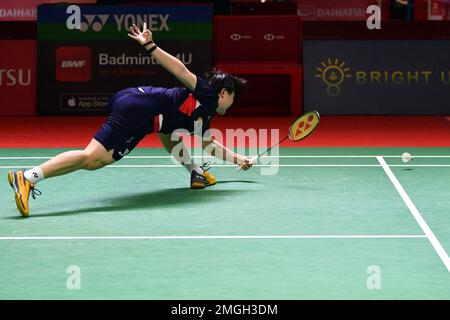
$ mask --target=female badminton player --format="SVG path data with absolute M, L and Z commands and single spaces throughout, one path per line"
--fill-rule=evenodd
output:
M 232 104 L 234 99 L 241 93 L 245 86 L 245 80 L 220 72 L 215 72 L 205 80 L 189 71 L 181 61 L 158 47 L 153 41 L 153 34 L 144 24 L 142 32 L 134 23 L 130 29 L 129 37 L 135 40 L 151 54 L 161 66 L 176 77 L 185 87 L 165 88 L 146 86 L 125 89 L 115 94 L 108 103 L 108 118 L 84 150 L 69 151 L 60 154 L 40 165 L 28 170 L 8 172 L 8 180 L 14 191 L 16 204 L 20 214 L 26 218 L 29 214 L 29 201 L 30 192 L 33 198 L 41 193 L 33 187 L 45 178 L 50 178 L 70 173 L 80 169 L 96 170 L 119 160 L 127 154 L 149 133 L 157 132 L 165 149 L 169 152 L 181 141 L 172 141 L 172 133 L 179 128 L 193 133 L 194 125 L 201 126 L 202 135 L 208 132 L 210 122 L 216 112 L 223 115 Z M 181 154 L 173 155 L 191 173 L 191 188 L 198 189 L 216 184 L 216 178 L 203 166 L 198 166 L 192 162 L 183 144 Z M 251 159 L 235 153 L 210 137 L 202 137 L 202 147 L 212 155 L 239 165 L 245 171 L 252 166 Z

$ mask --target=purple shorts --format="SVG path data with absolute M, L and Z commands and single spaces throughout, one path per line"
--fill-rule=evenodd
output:
M 149 133 L 159 131 L 160 127 L 158 115 L 155 116 L 151 106 L 138 106 L 133 99 L 133 95 L 129 95 L 129 88 L 118 93 L 112 97 L 108 105 L 108 119 L 97 132 L 93 138 L 103 145 L 107 151 L 114 149 L 113 158 L 117 161 L 132 151 L 143 138 Z
M 114 149 L 113 158 L 117 161 L 121 159 L 126 155 L 132 151 L 137 145 L 146 135 L 135 135 L 130 132 L 125 132 L 116 128 L 107 121 L 97 132 L 93 138 L 103 145 L 107 151 Z

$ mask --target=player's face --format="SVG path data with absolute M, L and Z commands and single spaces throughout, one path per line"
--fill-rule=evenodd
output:
M 222 90 L 219 94 L 218 106 L 217 111 L 220 115 L 224 115 L 225 114 L 227 109 L 233 104 L 234 98 L 234 91 L 231 95 L 226 89 L 222 89 Z

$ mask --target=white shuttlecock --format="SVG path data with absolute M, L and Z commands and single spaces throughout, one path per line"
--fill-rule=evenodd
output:
M 406 152 L 402 154 L 402 161 L 405 163 L 407 163 L 413 160 L 414 158 L 410 153 Z

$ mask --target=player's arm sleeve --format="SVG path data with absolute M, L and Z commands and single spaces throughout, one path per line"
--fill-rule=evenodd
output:
M 191 91 L 194 97 L 203 105 L 208 105 L 208 106 L 212 105 L 217 104 L 218 99 L 218 95 L 214 88 L 205 80 L 200 77 L 196 76 L 197 79 L 195 88 Z

